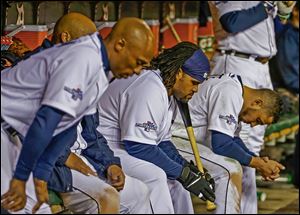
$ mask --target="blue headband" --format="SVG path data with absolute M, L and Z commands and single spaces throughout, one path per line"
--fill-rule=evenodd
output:
M 210 70 L 210 65 L 208 60 L 204 53 L 203 53 L 201 49 L 198 49 L 198 50 L 194 52 L 192 56 L 188 59 L 186 60 L 182 67 L 183 72 L 189 75 L 199 81 L 202 82 L 206 79 L 207 75 L 207 74 Z

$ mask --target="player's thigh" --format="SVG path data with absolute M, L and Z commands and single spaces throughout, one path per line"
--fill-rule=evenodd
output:
M 72 171 L 73 187 L 77 190 L 81 191 L 81 192 L 86 194 L 94 199 L 98 201 L 103 200 L 109 196 L 111 197 L 109 198 L 119 198 L 119 195 L 116 189 L 103 180 L 96 176 L 87 176 L 75 170 L 70 170 Z
M 100 210 L 101 212 L 101 207 L 100 202 L 95 199 L 91 196 L 84 192 L 76 189 L 75 188 L 72 192 L 62 193 L 60 193 L 61 198 L 63 199 L 64 205 L 67 208 L 74 213 L 88 214 L 87 213 L 95 214 L 99 213 Z
M 145 183 L 144 183 L 138 179 L 132 177 L 127 175 L 125 175 L 125 183 L 124 187 L 122 191 L 120 191 L 120 198 L 121 202 L 130 202 L 134 203 L 135 202 L 137 203 L 148 198 L 149 196 L 149 191 Z
M 140 212 L 147 212 L 147 213 L 151 212 L 150 203 L 150 193 L 148 188 L 146 184 L 139 180 L 130 176 L 126 175 L 125 176 L 125 184 L 123 190 L 120 191 L 120 205 L 121 213 L 128 212 L 128 213 L 139 212 L 139 209 L 143 210 Z
M 16 161 L 19 153 L 18 150 L 18 148 L 9 140 L 8 136 L 1 126 L 1 181 L 4 182 L 4 178 L 2 177 L 7 177 L 9 178 L 5 180 L 8 181 L 12 178 L 12 177 L 15 166 Z M 2 190 L 1 188 L 1 192 L 2 194 Z M 2 182 L 1 185 L 2 187 Z
M 147 184 L 151 183 L 154 181 L 157 183 L 162 183 L 167 186 L 167 177 L 165 172 L 159 167 L 154 164 L 134 157 L 130 155 L 125 151 L 120 152 L 119 150 L 117 157 L 118 156 L 119 156 L 121 160 L 123 169 L 127 175 L 131 176 L 140 180 Z
M 236 175 L 241 178 L 242 176 L 242 168 L 238 161 L 237 161 L 233 159 L 216 154 L 209 148 L 201 144 L 197 144 L 197 145 L 203 166 L 207 169 L 212 176 L 213 177 L 229 177 L 232 175 Z M 187 160 L 191 160 L 195 162 L 194 154 L 192 151 L 189 141 L 181 138 L 172 138 L 172 140 L 176 146 L 176 147 L 181 155 Z

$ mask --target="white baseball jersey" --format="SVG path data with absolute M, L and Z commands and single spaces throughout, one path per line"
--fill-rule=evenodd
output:
M 220 49 L 230 50 L 234 50 L 263 57 L 270 57 L 275 55 L 277 51 L 276 46 L 274 29 L 274 25 L 273 16 L 269 14 L 268 18 L 255 25 L 250 28 L 238 33 L 229 34 L 224 38 L 217 42 Z M 215 1 L 214 3 L 217 8 L 219 13 L 219 17 L 213 17 L 219 19 L 223 15 L 229 12 L 245 10 L 257 6 L 261 1 Z M 274 14 L 276 16 L 276 10 Z
M 238 79 L 236 75 L 230 74 L 212 77 L 202 83 L 198 92 L 194 94 L 192 98 L 189 102 L 189 108 L 193 126 L 197 142 L 201 142 L 210 147 L 211 147 L 210 142 L 211 130 L 214 130 L 223 133 L 232 137 L 237 136 L 239 124 L 238 123 L 238 116 L 242 108 L 243 102 L 243 91 L 242 84 Z M 173 130 L 173 136 L 177 136 L 187 138 L 187 136 L 181 117 L 177 116 Z M 176 127 L 180 127 L 183 129 L 176 129 Z
M 140 76 L 136 75 L 123 80 L 114 80 L 107 89 L 101 98 L 99 104 L 100 125 L 99 130 L 105 137 L 109 143 L 120 143 L 124 140 L 138 142 L 147 144 L 156 145 L 162 141 L 170 139 L 171 135 L 170 131 L 172 118 L 176 107 L 174 102 L 170 102 L 167 93 L 165 86 L 163 84 L 158 70 L 154 71 L 150 71 L 144 70 Z
M 115 155 L 120 157 L 123 169 L 125 174 L 140 180 L 146 184 L 149 190 L 151 205 L 154 213 L 163 214 L 193 214 L 194 212 L 190 194 L 177 180 L 168 180 L 164 171 L 159 167 L 147 161 L 142 160 L 128 154 L 122 143 L 123 140 L 133 141 L 146 144 L 156 145 L 165 140 L 169 140 L 171 136 L 170 132 L 171 122 L 173 117 L 176 112 L 176 106 L 171 97 L 169 101 L 166 89 L 162 82 L 159 71 L 144 71 L 138 76 L 134 76 L 127 79 L 119 79 L 112 82 L 104 93 L 100 100 L 99 105 L 100 124 L 98 128 L 100 132 L 104 135 Z
M 94 113 L 96 105 L 101 95 L 108 85 L 108 82 L 103 67 L 101 52 L 101 44 L 96 32 L 95 34 L 83 37 L 65 44 L 58 45 L 30 57 L 29 59 L 22 61 L 15 66 L 1 72 L 1 98 L 2 102 L 1 109 L 1 115 L 3 119 L 20 133 L 25 136 L 38 110 L 43 104 L 60 110 L 66 113 L 53 134 L 55 135 L 70 127 L 84 116 L 84 115 Z

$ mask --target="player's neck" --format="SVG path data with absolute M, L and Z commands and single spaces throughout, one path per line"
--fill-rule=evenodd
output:
M 244 113 L 244 112 L 250 104 L 249 104 L 250 102 L 248 101 L 251 101 L 252 96 L 253 98 L 253 93 L 252 89 L 246 86 L 243 86 L 243 104 L 240 114 Z

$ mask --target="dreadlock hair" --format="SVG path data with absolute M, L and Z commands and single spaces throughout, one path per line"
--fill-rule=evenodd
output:
M 176 81 L 176 76 L 179 72 L 179 69 L 182 67 L 186 60 L 190 58 L 197 49 L 198 51 L 199 47 L 198 46 L 190 42 L 181 42 L 171 48 L 167 49 L 166 49 L 151 61 L 150 66 L 146 69 L 155 70 L 159 69 L 161 73 L 160 74 L 163 80 L 163 84 L 164 84 L 167 90 L 171 89 L 174 85 Z
M 275 123 L 278 121 L 283 110 L 283 101 L 279 93 L 269 89 L 259 89 L 258 91 L 260 92 L 263 98 L 264 102 L 263 108 L 265 109 L 270 116 L 273 116 L 273 123 Z

